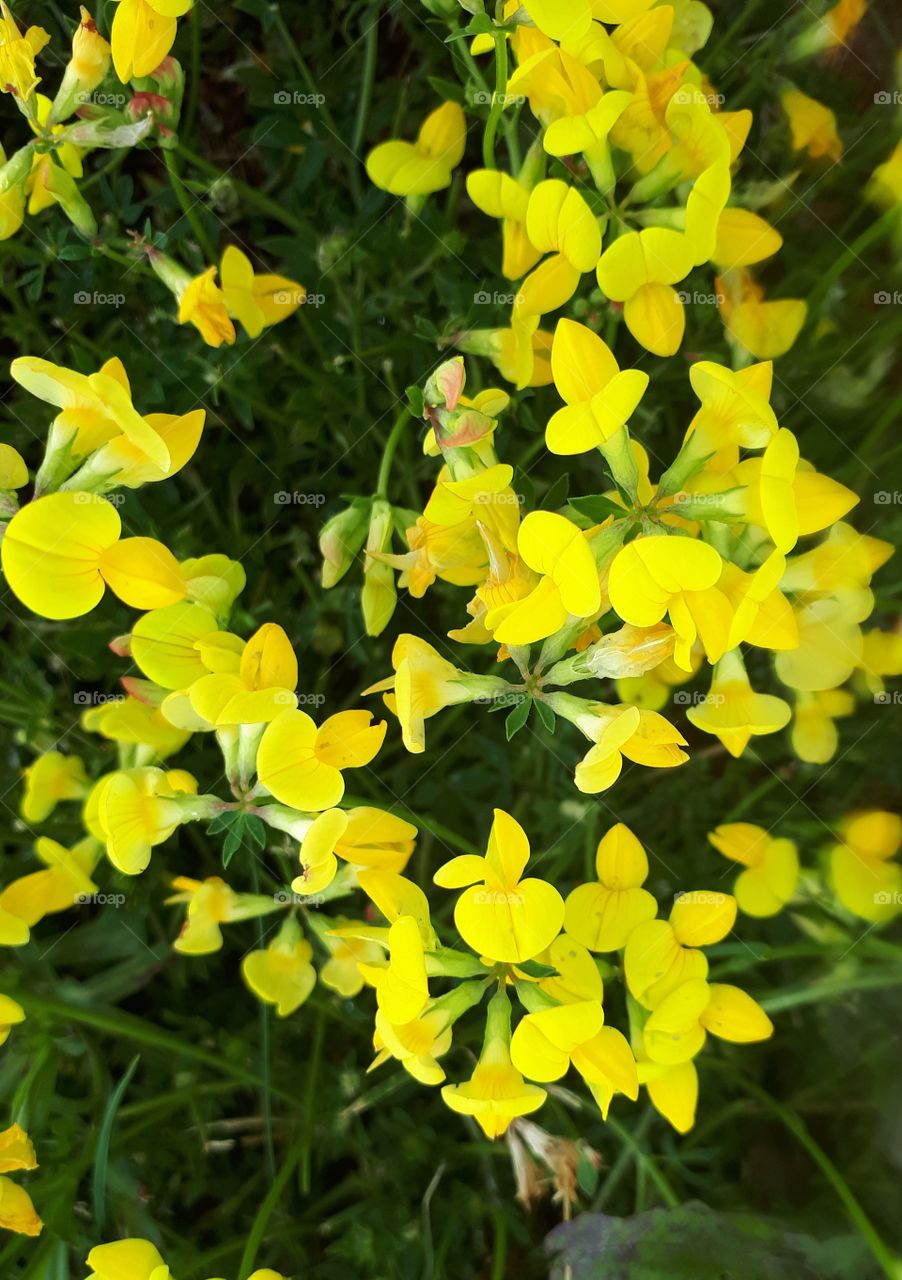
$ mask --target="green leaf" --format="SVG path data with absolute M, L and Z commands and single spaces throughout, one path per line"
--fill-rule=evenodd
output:
M 695 1201 L 671 1209 L 659 1208 L 622 1219 L 601 1214 L 582 1214 L 576 1221 L 558 1226 L 546 1240 L 546 1247 L 555 1257 L 554 1277 L 569 1274 L 573 1280 L 763 1280 L 844 1280 L 851 1276 L 865 1277 L 873 1273 L 860 1240 L 847 1236 L 825 1241 L 792 1231 L 773 1220 L 749 1214 L 717 1212 Z
M 540 508 L 544 510 L 555 511 L 566 505 L 570 478 L 569 473 L 564 473 L 550 486 L 540 504 Z
M 605 495 L 598 494 L 579 497 L 573 497 L 569 499 L 569 506 L 579 514 L 584 516 L 594 523 L 599 523 L 612 515 L 621 518 L 626 514 L 622 505 L 617 504 Z
M 534 960 L 523 961 L 517 964 L 517 969 L 531 978 L 540 979 L 559 976 L 559 971 L 552 966 Z
M 110 1144 L 117 1111 L 140 1060 L 140 1055 L 135 1055 L 109 1099 L 106 1106 L 99 1130 L 95 1152 L 92 1184 L 93 1194 L 94 1216 L 98 1236 L 102 1235 L 106 1216 L 106 1194 Z
M 418 386 L 412 385 L 407 387 L 405 392 L 408 406 L 413 417 L 419 419 L 423 418 L 425 410 L 425 403 L 422 389 Z
M 554 712 L 548 704 L 540 700 L 534 700 L 533 704 L 536 713 L 540 721 L 549 732 L 553 733 L 556 725 L 556 717 Z
M 522 701 L 511 711 L 505 722 L 506 737 L 509 742 L 517 732 L 524 727 L 528 719 L 532 699 L 524 697 Z

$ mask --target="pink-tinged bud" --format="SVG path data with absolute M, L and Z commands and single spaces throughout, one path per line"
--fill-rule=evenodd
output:
M 458 356 L 443 363 L 429 378 L 424 389 L 424 399 L 427 405 L 436 407 L 441 406 L 452 412 L 456 407 L 464 388 L 466 375 L 462 357 Z
M 123 676 L 119 681 L 129 696 L 146 705 L 153 707 L 159 707 L 166 696 L 168 691 L 162 688 L 151 681 L 131 676 Z
M 130 634 L 127 633 L 114 638 L 108 643 L 108 647 L 118 658 L 130 658 Z

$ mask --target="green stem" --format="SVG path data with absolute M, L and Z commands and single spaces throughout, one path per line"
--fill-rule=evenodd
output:
M 208 263 L 216 262 L 217 253 L 195 211 L 195 205 L 178 172 L 175 154 L 168 150 L 163 152 L 165 166 L 169 175 L 171 186 L 184 215 L 191 227 Z
M 485 166 L 490 169 L 496 169 L 495 154 L 495 139 L 499 122 L 504 109 L 507 81 L 508 57 L 506 32 L 496 30 L 494 34 L 495 46 L 495 88 L 490 112 L 483 139 L 483 158 Z
M 389 478 L 394 457 L 404 428 L 410 417 L 410 411 L 405 407 L 394 423 L 386 441 L 378 475 L 375 496 L 381 498 L 387 498 Z
M 355 155 L 359 153 L 362 145 L 372 94 L 378 45 L 377 30 L 379 16 L 378 7 L 366 32 L 363 74 L 359 95 L 358 105 L 351 145 L 351 149 Z
M 246 1280 L 251 1273 L 270 1218 L 283 1193 L 303 1151 L 303 1138 L 299 1138 L 294 1144 L 278 1175 L 273 1181 L 256 1215 L 247 1239 L 239 1268 L 239 1280 Z
M 849 1217 L 870 1249 L 875 1259 L 889 1280 L 899 1280 L 902 1275 L 902 1260 L 890 1250 L 879 1234 L 836 1166 L 812 1137 L 802 1119 L 778 1101 L 752 1081 L 741 1077 L 739 1083 L 746 1092 L 757 1099 L 775 1114 L 811 1157 L 839 1197 Z

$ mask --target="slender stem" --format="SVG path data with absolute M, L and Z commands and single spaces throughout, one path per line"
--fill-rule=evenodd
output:
M 410 411 L 405 407 L 394 423 L 385 444 L 377 480 L 376 497 L 387 498 L 388 494 L 388 486 L 392 464 L 403 430 L 410 417 Z
M 378 8 L 366 32 L 363 74 L 354 129 L 350 148 L 355 154 L 359 154 L 365 132 L 372 94 L 378 45 L 377 28 L 380 14 Z
M 261 1097 L 263 1114 L 267 1175 L 271 1184 L 275 1186 L 276 1174 L 273 1129 L 271 1072 L 270 1007 L 259 1000 L 260 1056 L 260 1075 L 262 1080 Z M 258 860 L 254 854 L 251 863 L 251 876 L 254 894 L 260 892 Z M 265 930 L 262 917 L 257 917 L 258 944 L 262 948 L 265 937 Z
M 739 1082 L 746 1092 L 760 1101 L 774 1113 L 815 1162 L 842 1202 L 851 1221 L 856 1227 L 883 1271 L 890 1280 L 899 1280 L 902 1275 L 902 1260 L 890 1250 L 879 1234 L 836 1166 L 813 1138 L 799 1116 L 772 1097 L 751 1080 L 741 1077 Z
M 496 31 L 494 35 L 495 45 L 495 89 L 493 95 L 491 108 L 483 140 L 483 159 L 486 167 L 492 169 L 497 167 L 495 160 L 495 139 L 499 122 L 504 109 L 507 83 L 508 54 L 506 32 Z
M 208 262 L 213 263 L 217 257 L 216 251 L 196 213 L 195 207 L 197 202 L 193 201 L 178 172 L 176 160 L 172 150 L 163 151 L 165 166 L 169 175 L 171 185 L 184 215 L 192 229 Z

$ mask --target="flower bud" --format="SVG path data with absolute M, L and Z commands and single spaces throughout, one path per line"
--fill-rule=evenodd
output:
M 327 589 L 335 586 L 348 571 L 367 537 L 370 510 L 368 501 L 356 498 L 349 506 L 329 519 L 322 528 L 319 539 L 319 546 L 323 557 L 322 586 Z
M 103 81 L 109 68 L 111 52 L 109 43 L 100 35 L 92 17 L 85 7 L 80 8 L 80 22 L 73 36 L 71 56 L 51 109 L 50 123 L 55 124 L 67 119 L 77 108 Z
M 394 571 L 390 565 L 377 558 L 379 554 L 390 549 L 393 524 L 391 505 L 383 499 L 377 497 L 372 506 L 367 543 L 367 553 L 364 570 L 364 584 L 361 601 L 366 633 L 372 636 L 380 635 L 393 615 L 397 601 Z

